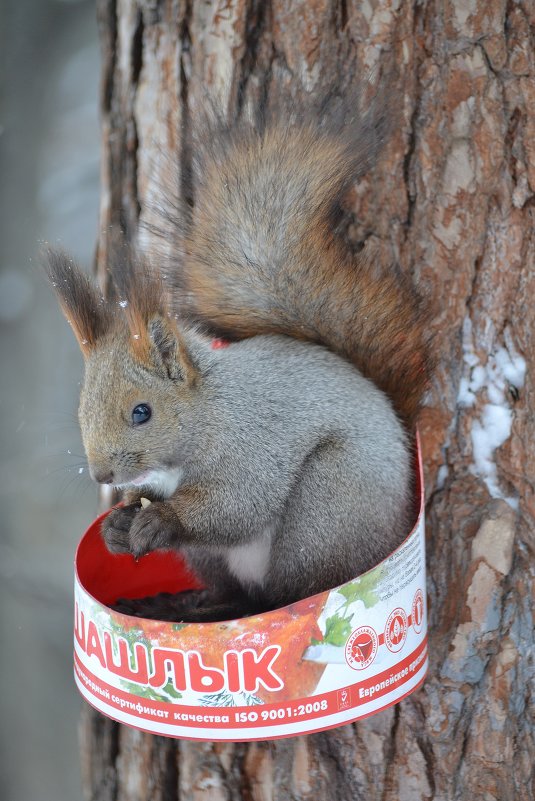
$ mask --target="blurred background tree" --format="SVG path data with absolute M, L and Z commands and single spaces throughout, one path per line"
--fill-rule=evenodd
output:
M 0 794 L 4 801 L 64 801 L 81 798 L 79 762 L 76 733 L 81 705 L 72 677 L 72 567 L 78 537 L 97 512 L 96 492 L 87 474 L 76 418 L 77 398 L 83 363 L 54 297 L 35 264 L 40 240 L 60 241 L 89 267 L 94 257 L 98 215 L 99 177 L 98 78 L 99 56 L 94 0 L 5 0 L 0 3 L 0 499 L 2 514 L 0 522 L 0 676 Z

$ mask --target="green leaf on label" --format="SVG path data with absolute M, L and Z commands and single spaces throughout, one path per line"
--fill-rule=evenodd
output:
M 173 683 L 171 679 L 169 679 L 166 685 L 162 688 L 162 692 L 166 695 L 171 698 L 180 699 L 182 698 L 182 693 L 176 690 Z
M 344 585 L 336 590 L 338 593 L 345 597 L 348 603 L 352 603 L 360 598 L 360 588 L 359 584 L 354 582 L 354 583 Z
M 378 567 L 355 581 L 338 588 L 337 592 L 346 598 L 348 604 L 353 603 L 359 599 L 367 609 L 373 606 L 380 600 L 376 590 L 382 574 L 382 567 Z
M 149 700 L 164 702 L 169 702 L 175 699 L 182 699 L 182 694 L 175 689 L 170 680 L 167 684 L 158 691 L 149 687 L 142 687 L 134 683 L 125 681 L 121 682 L 121 687 L 125 690 L 141 698 L 145 698 Z
M 337 646 L 343 646 L 351 632 L 351 623 L 349 618 L 339 618 L 338 616 L 334 615 L 326 620 L 326 629 L 324 638 L 324 642 Z

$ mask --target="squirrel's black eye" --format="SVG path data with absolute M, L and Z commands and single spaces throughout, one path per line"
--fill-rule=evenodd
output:
M 151 409 L 148 405 L 143 403 L 138 405 L 133 409 L 132 414 L 132 424 L 137 425 L 147 422 L 150 418 L 152 413 Z

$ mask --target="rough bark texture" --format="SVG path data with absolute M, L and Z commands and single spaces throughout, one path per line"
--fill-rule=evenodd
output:
M 356 187 L 350 200 L 356 219 L 349 232 L 356 241 L 370 240 L 414 275 L 436 303 L 435 324 L 439 339 L 439 368 L 420 424 L 426 466 L 431 671 L 423 689 L 394 708 L 362 722 L 322 734 L 268 743 L 218 745 L 166 740 L 117 725 L 86 709 L 81 728 L 86 797 L 105 801 L 331 800 L 416 801 L 427 799 L 525 800 L 534 798 L 533 616 L 535 501 L 535 354 L 535 245 L 534 222 L 535 156 L 534 5 L 527 0 L 368 0 L 124 0 L 98 0 L 103 55 L 102 110 L 103 129 L 101 231 L 97 267 L 104 282 L 108 252 L 120 227 L 133 240 L 158 193 L 162 151 L 178 151 L 182 181 L 189 177 L 188 129 L 205 95 L 220 95 L 230 115 L 271 95 L 293 96 L 344 80 L 393 56 L 397 69 L 395 95 L 402 99 L 402 113 L 376 169 Z

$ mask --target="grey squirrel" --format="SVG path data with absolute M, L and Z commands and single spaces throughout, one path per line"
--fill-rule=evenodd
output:
M 386 557 L 408 532 L 412 517 L 412 427 L 428 382 L 431 347 L 427 316 L 412 284 L 396 270 L 382 270 L 363 254 L 355 255 L 335 230 L 336 215 L 345 191 L 368 166 L 378 125 L 371 112 L 346 125 L 266 120 L 260 125 L 227 127 L 204 136 L 193 207 L 173 208 L 167 215 L 169 238 L 177 236 L 176 263 L 157 273 L 142 262 L 128 266 L 110 265 L 116 296 L 107 300 L 64 252 L 48 250 L 47 272 L 86 359 L 78 418 L 92 478 L 122 489 L 126 505 L 113 509 L 103 522 L 102 533 L 109 550 L 140 556 L 155 549 L 179 549 L 205 586 L 206 590 L 122 604 L 122 611 L 165 619 L 195 621 L 220 620 L 278 607 L 344 583 Z M 213 349 L 213 336 L 228 337 L 229 347 Z M 141 496 L 153 502 L 142 509 Z

